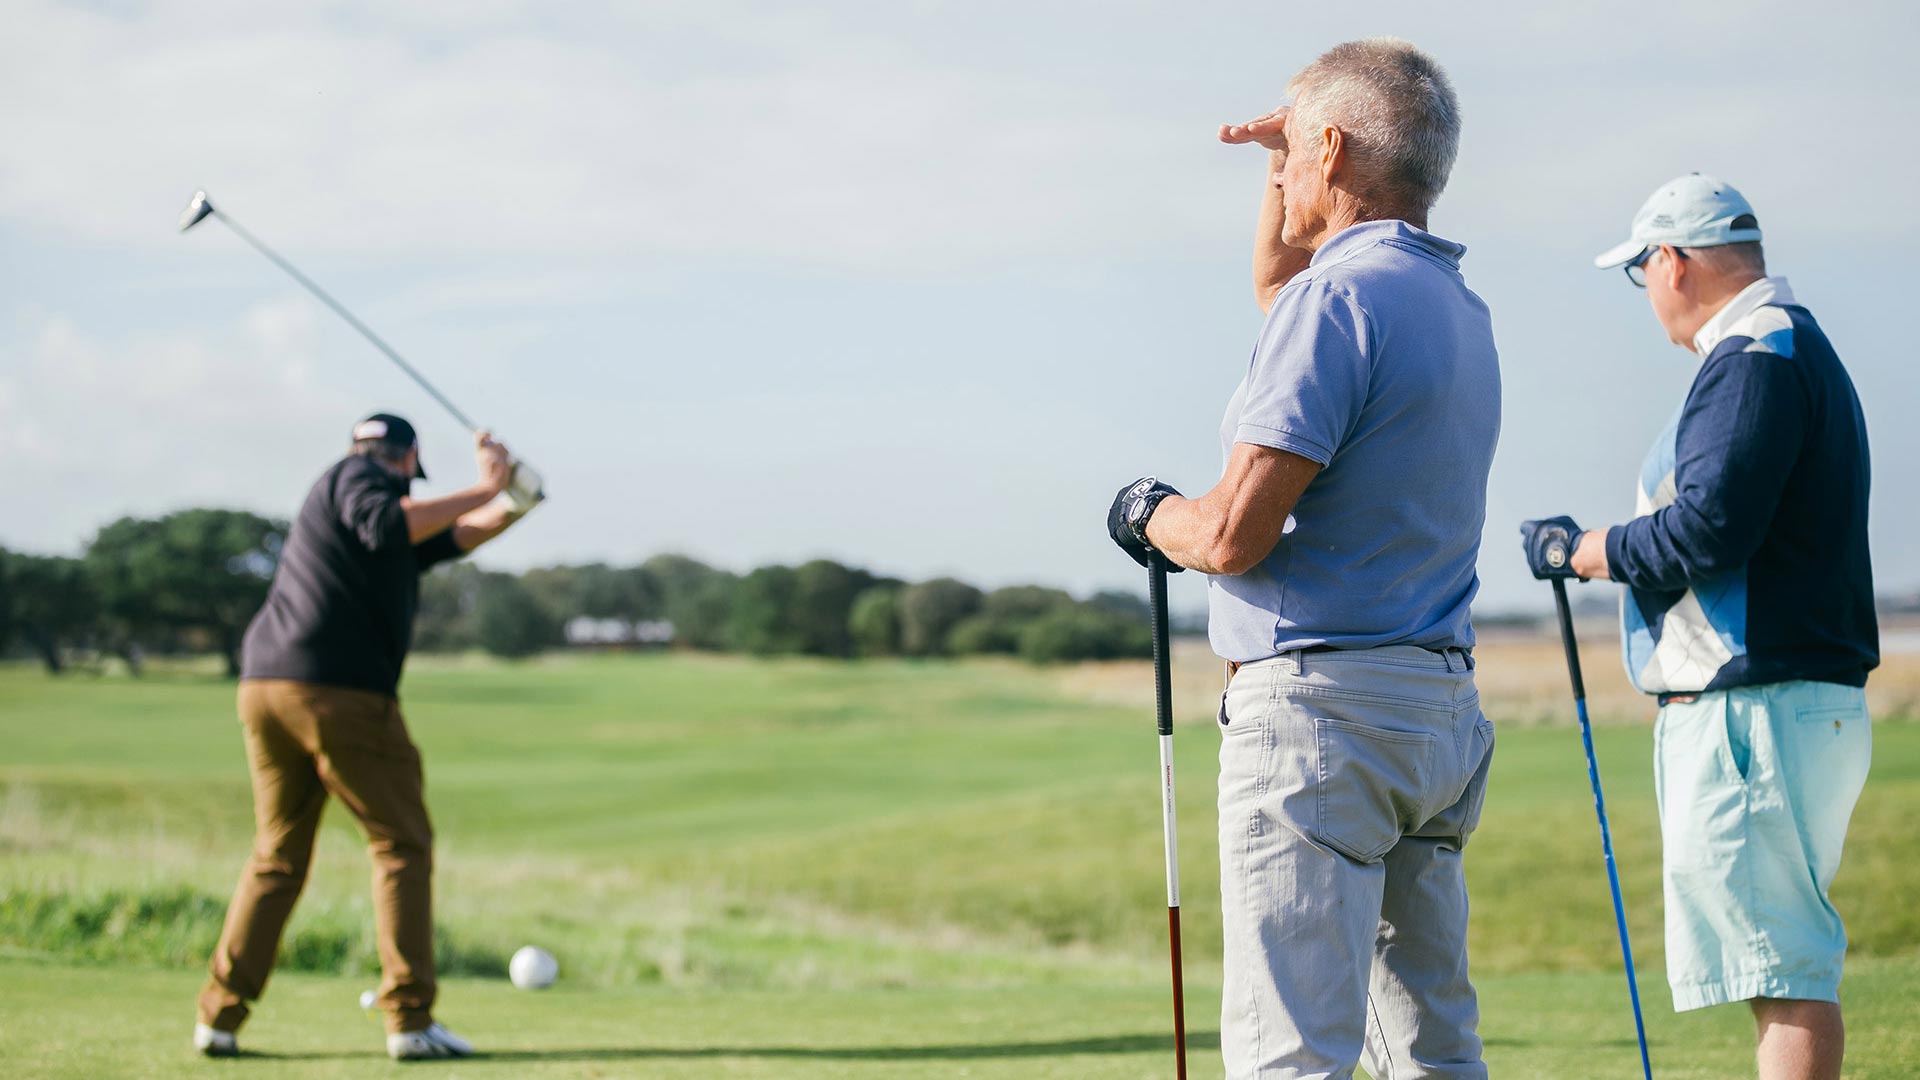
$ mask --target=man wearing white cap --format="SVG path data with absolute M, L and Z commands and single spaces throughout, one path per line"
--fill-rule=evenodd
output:
M 1824 334 L 1781 277 L 1766 277 L 1758 218 L 1738 190 L 1712 177 L 1693 173 L 1662 186 L 1635 215 L 1630 239 L 1595 259 L 1600 268 L 1620 267 L 1648 296 L 1670 340 L 1695 352 L 1702 364 L 1684 403 L 1651 451 L 1641 474 L 1637 518 L 1625 525 L 1585 532 L 1564 516 L 1522 525 L 1536 575 L 1621 581 L 1626 661 L 1637 688 L 1660 699 L 1654 765 L 1662 828 L 1668 977 L 1677 1011 L 1747 1000 L 1758 1022 L 1759 1074 L 1765 1078 L 1838 1078 L 1844 1035 L 1838 995 L 1846 937 L 1827 890 L 1840 862 L 1847 825 L 1869 769 L 1871 738 L 1863 685 L 1879 657 L 1867 533 L 1869 454 L 1863 414 L 1851 380 Z M 1554 567 L 1545 556 L 1557 535 L 1574 554 Z

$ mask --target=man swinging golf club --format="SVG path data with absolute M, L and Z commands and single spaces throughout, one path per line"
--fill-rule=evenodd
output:
M 1758 218 L 1742 194 L 1719 179 L 1692 173 L 1661 186 L 1635 215 L 1629 240 L 1595 259 L 1600 268 L 1621 267 L 1647 295 L 1666 335 L 1702 361 L 1682 407 L 1656 442 L 1641 471 L 1637 517 L 1626 525 L 1584 532 L 1566 516 L 1525 523 L 1526 549 L 1536 577 L 1619 580 L 1627 667 L 1637 688 L 1659 699 L 1654 773 L 1661 820 L 1668 977 L 1677 1011 L 1746 1000 L 1757 1021 L 1759 1074 L 1766 1080 L 1838 1078 L 1845 1040 L 1838 994 L 1847 939 L 1828 892 L 1869 766 L 1871 738 L 1863 686 L 1879 655 L 1867 534 L 1869 454 L 1863 412 L 1849 376 L 1818 324 L 1781 277 L 1767 277 Z
M 255 847 L 238 883 L 199 1003 L 193 1045 L 209 1057 L 237 1054 L 236 1032 L 266 986 L 284 927 L 304 884 L 323 807 L 331 794 L 343 803 L 367 832 L 374 871 L 376 936 L 383 975 L 377 1001 L 387 1017 L 387 1050 L 396 1060 L 467 1056 L 473 1047 L 432 1019 L 435 991 L 431 904 L 432 832 L 425 806 L 421 760 L 408 735 L 395 694 L 412 635 L 420 575 L 435 564 L 464 555 L 503 532 L 533 506 L 532 498 L 507 495 L 512 464 L 505 447 L 483 431 L 475 434 L 479 480 L 463 490 L 435 498 L 410 497 L 410 482 L 425 476 L 413 427 L 400 417 L 380 412 L 355 425 L 350 453 L 314 483 L 287 538 L 267 600 L 244 635 L 238 707 L 253 785 L 256 831 Z
M 1425 230 L 1456 155 L 1460 113 L 1447 76 L 1431 58 L 1403 41 L 1379 39 L 1337 45 L 1292 79 L 1293 106 L 1220 132 L 1224 142 L 1261 144 L 1271 152 L 1256 236 L 1255 295 L 1269 316 L 1220 430 L 1226 471 L 1212 491 L 1191 500 L 1150 479 L 1123 488 L 1109 514 L 1109 533 L 1137 560 L 1151 552 L 1208 574 L 1213 649 L 1229 661 L 1230 681 L 1220 714 L 1219 832 L 1225 962 L 1221 1044 L 1228 1078 L 1348 1078 L 1363 1057 L 1375 1077 L 1484 1077 L 1475 991 L 1467 979 L 1464 845 L 1479 817 L 1494 736 L 1475 693 L 1469 611 L 1500 408 L 1500 376 L 1488 311 L 1458 270 L 1463 247 Z

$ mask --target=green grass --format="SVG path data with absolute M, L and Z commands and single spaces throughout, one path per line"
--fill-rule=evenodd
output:
M 1164 1074 L 1164 920 L 1150 719 L 1108 695 L 1079 696 L 1056 673 L 1015 664 L 756 662 L 731 658 L 583 656 L 512 665 L 432 658 L 415 664 L 404 692 L 409 723 L 424 752 L 438 841 L 437 902 L 447 1017 L 501 1052 L 474 1075 L 1130 1077 Z M 0 1057 L 39 1077 L 193 1073 L 179 1049 L 193 990 L 250 837 L 250 802 L 230 684 L 193 669 L 53 680 L 23 665 L 0 665 Z M 1473 955 L 1491 1061 L 1502 1076 L 1627 1073 L 1633 1055 L 1610 908 L 1578 737 L 1569 727 L 1501 729 L 1491 797 L 1468 856 L 1474 905 Z M 1910 1075 L 1920 1061 L 1905 1013 L 1920 996 L 1920 781 L 1920 725 L 1898 719 L 1876 725 L 1874 767 L 1834 892 L 1854 942 L 1847 983 L 1851 1076 Z M 273 1076 L 359 1075 L 378 1033 L 347 1011 L 373 969 L 365 860 L 353 822 L 334 806 L 273 988 L 247 1031 L 249 1045 L 280 1054 Z M 1596 735 L 1662 1076 L 1749 1075 L 1750 1024 L 1735 1008 L 1673 1016 L 1661 977 L 1658 842 L 1651 791 L 1649 728 L 1613 724 Z M 1212 1033 L 1219 953 L 1210 716 L 1194 711 L 1177 738 L 1195 1076 L 1218 1075 Z M 526 941 L 553 949 L 565 975 L 553 994 L 518 995 L 497 978 L 503 956 Z M 96 1017 L 103 1002 L 127 1024 L 111 1041 L 67 1043 L 66 1010 Z
M 849 1080 L 920 1077 L 1147 1080 L 1171 1074 L 1164 991 L 1145 985 L 1016 986 L 990 989 L 782 991 L 560 986 L 537 995 L 517 992 L 499 980 L 453 980 L 446 988 L 448 1017 L 464 1032 L 481 1037 L 487 1057 L 457 1066 L 422 1067 L 448 1077 L 845 1078 Z M 394 1066 L 381 1055 L 381 1028 L 354 1003 L 366 980 L 283 973 L 243 1037 L 250 1056 L 237 1062 L 201 1063 L 187 1050 L 186 1010 L 199 981 L 196 973 L 147 968 L 69 967 L 0 959 L 0 1004 L 7 1075 L 39 1077 L 271 1077 L 288 1080 L 394 1076 Z M 1639 1061 L 1619 979 L 1596 973 L 1496 976 L 1480 982 L 1487 1059 L 1494 1076 L 1546 1080 L 1637 1075 Z M 1865 958 L 1849 971 L 1849 1070 L 1851 1080 L 1893 1080 L 1912 1076 L 1920 1042 L 1911 1020 L 1915 972 L 1912 963 Z M 1677 1015 L 1656 1007 L 1647 1016 L 1656 1074 L 1666 1080 L 1752 1076 L 1750 1022 L 1736 1009 Z M 1190 986 L 1190 1063 L 1194 1080 L 1220 1077 L 1214 985 Z

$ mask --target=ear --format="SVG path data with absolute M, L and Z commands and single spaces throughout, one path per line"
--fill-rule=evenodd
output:
M 1330 188 L 1335 178 L 1343 171 L 1345 162 L 1343 134 L 1339 128 L 1329 125 L 1323 129 L 1321 167 L 1324 181 Z
M 1662 265 L 1659 273 L 1666 277 L 1669 289 L 1678 291 L 1687 271 L 1686 260 L 1680 257 L 1676 248 L 1670 245 L 1660 245 L 1662 252 Z

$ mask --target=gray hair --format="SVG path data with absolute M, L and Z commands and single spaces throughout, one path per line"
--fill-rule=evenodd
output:
M 1764 249 L 1760 240 L 1737 243 L 1684 249 L 1689 258 L 1696 259 L 1713 272 L 1725 276 L 1750 275 L 1756 277 L 1766 276 Z
M 1376 211 L 1411 211 L 1424 218 L 1446 185 L 1457 152 L 1460 127 L 1459 103 L 1446 73 L 1431 57 L 1403 39 L 1380 37 L 1344 43 L 1325 52 L 1290 80 L 1295 131 L 1321 131 L 1330 126 L 1339 128 L 1358 177 L 1353 190 Z

